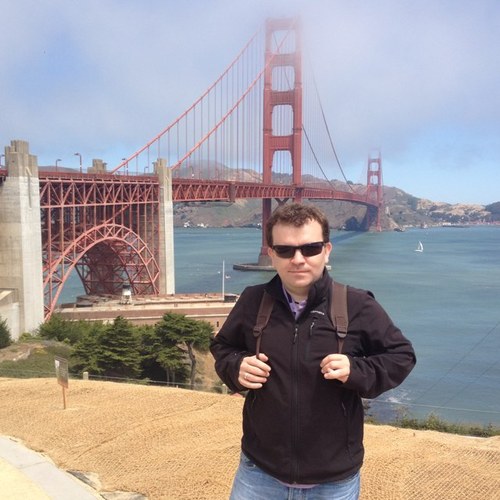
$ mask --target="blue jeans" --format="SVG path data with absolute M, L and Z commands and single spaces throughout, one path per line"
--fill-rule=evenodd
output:
M 335 482 L 323 483 L 310 488 L 293 488 L 285 485 L 260 469 L 247 457 L 242 452 L 240 463 L 233 482 L 230 500 L 358 500 L 360 491 L 360 475 L 359 471 L 349 478 Z

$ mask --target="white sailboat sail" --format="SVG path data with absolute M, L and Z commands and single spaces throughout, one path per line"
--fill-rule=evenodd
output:
M 424 248 L 423 249 L 423 245 L 421 241 L 419 241 L 416 249 L 414 250 L 417 252 L 423 252 Z

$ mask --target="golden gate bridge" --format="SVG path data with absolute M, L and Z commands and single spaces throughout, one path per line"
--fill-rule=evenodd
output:
M 172 265 L 173 246 L 165 243 L 165 236 L 173 222 L 167 205 L 176 202 L 231 202 L 243 198 L 262 199 L 262 227 L 270 215 L 273 200 L 278 202 L 312 200 L 342 200 L 366 206 L 363 226 L 379 228 L 382 203 L 382 169 L 380 156 L 368 157 L 366 186 L 347 182 L 335 151 L 315 88 L 303 73 L 300 26 L 297 19 L 271 19 L 252 38 L 217 80 L 177 119 L 133 154 L 108 171 L 104 162 L 97 160 L 84 172 L 69 171 L 57 167 L 39 171 L 44 301 L 46 318 L 53 312 L 64 284 L 72 272 L 76 270 L 87 294 L 120 294 L 124 283 L 129 283 L 135 296 L 173 293 L 174 286 L 165 268 Z M 0 185 L 9 179 L 9 155 L 6 147 L 6 167 L 0 168 Z M 346 190 L 335 189 L 332 180 L 340 175 L 345 179 Z M 266 263 L 267 249 L 264 234 L 258 263 Z

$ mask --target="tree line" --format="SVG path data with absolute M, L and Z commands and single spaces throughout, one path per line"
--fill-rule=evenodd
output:
M 209 349 L 210 340 L 214 333 L 212 325 L 206 321 L 192 319 L 181 314 L 167 313 L 154 325 L 134 325 L 124 317 L 118 315 L 112 323 L 81 321 L 69 321 L 56 314 L 40 326 L 37 333 L 40 338 L 68 343 L 72 348 L 69 366 L 70 374 L 81 376 L 82 372 L 102 377 L 115 378 L 145 379 L 177 384 L 187 384 L 193 389 L 196 381 L 196 369 L 197 365 L 196 352 L 205 352 Z

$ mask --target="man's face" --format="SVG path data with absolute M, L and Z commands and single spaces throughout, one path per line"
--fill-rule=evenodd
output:
M 327 241 L 319 254 L 311 257 L 304 257 L 298 249 L 291 258 L 282 258 L 271 248 L 268 249 L 268 253 L 272 259 L 272 263 L 280 277 L 286 289 L 293 295 L 302 299 L 307 297 L 310 286 L 321 277 L 325 266 L 327 264 L 332 247 L 331 243 Z M 273 228 L 272 232 L 273 238 L 273 245 L 285 245 L 296 246 L 323 241 L 322 229 L 320 223 L 313 220 L 300 227 L 281 224 L 276 224 Z

